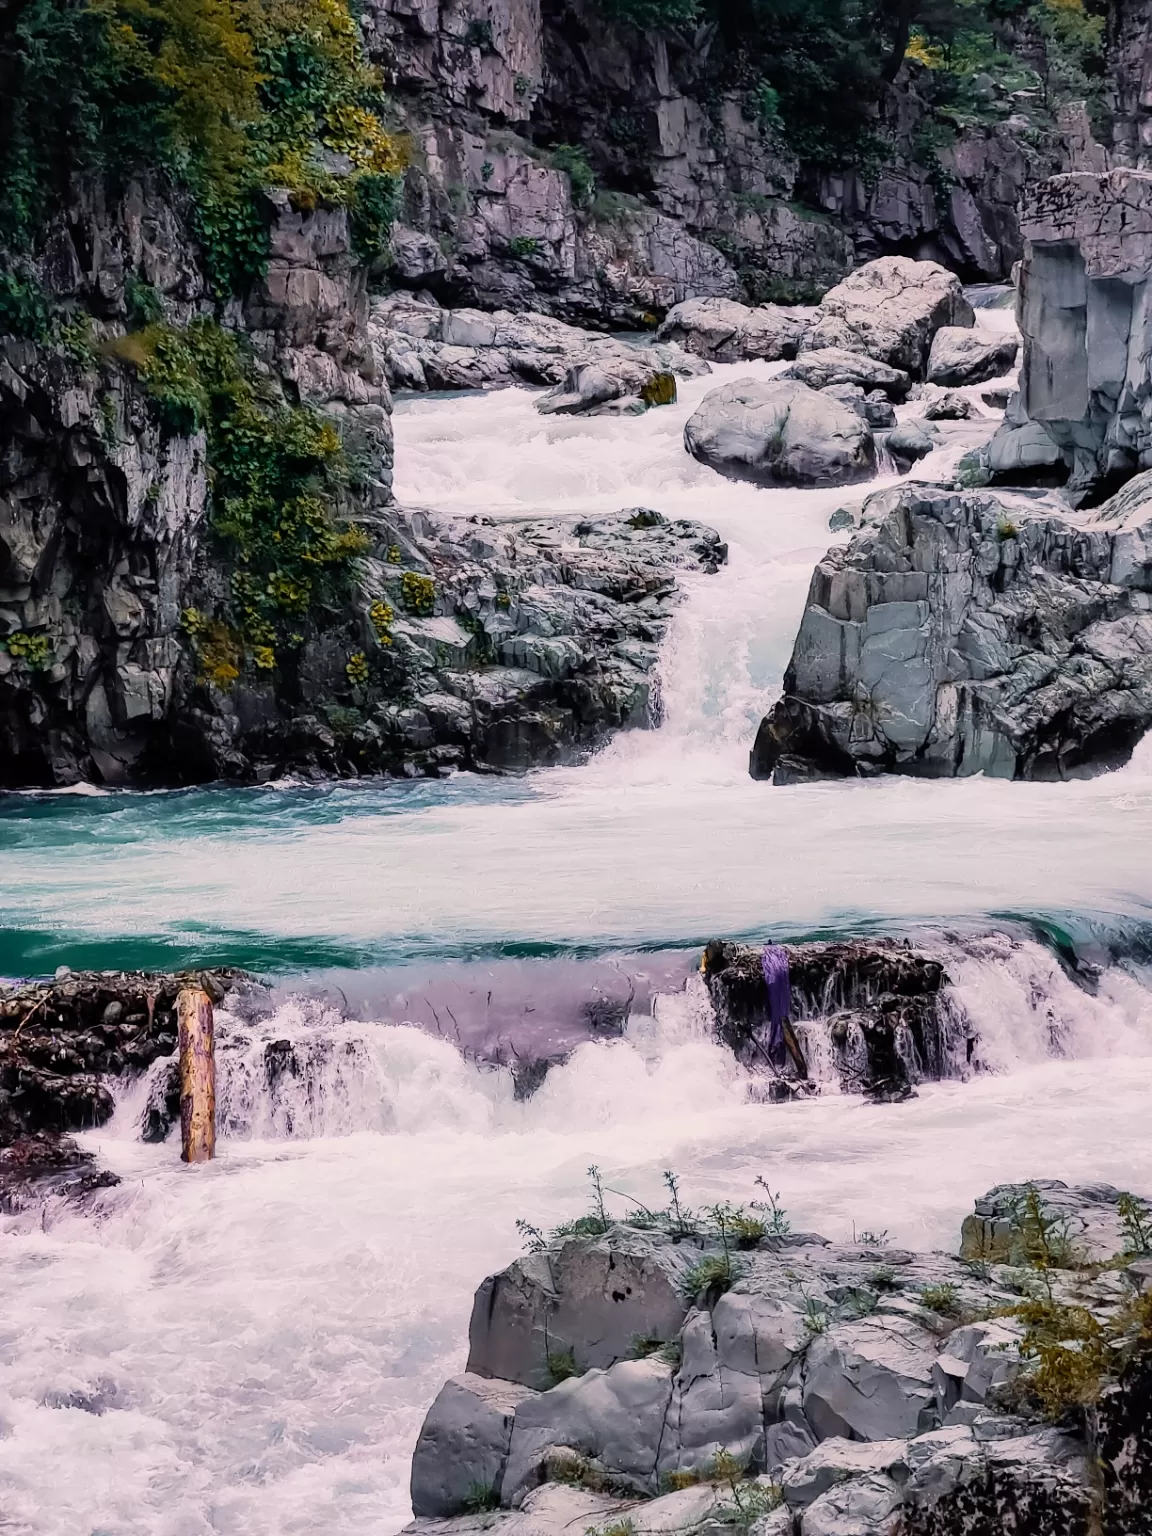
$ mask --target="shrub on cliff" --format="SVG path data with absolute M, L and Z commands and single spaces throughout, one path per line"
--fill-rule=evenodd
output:
M 18 248 L 32 247 L 53 207 L 65 200 L 78 175 L 101 173 L 122 177 L 141 168 L 160 169 L 189 190 L 210 273 L 220 292 L 230 291 L 260 272 L 267 252 L 267 230 L 257 199 L 264 185 L 285 186 L 304 210 L 323 200 L 367 205 L 367 219 L 380 224 L 382 178 L 394 178 L 403 163 L 398 146 L 379 123 L 380 80 L 364 59 L 358 25 L 344 0 L 30 0 L 0 22 L 0 243 Z

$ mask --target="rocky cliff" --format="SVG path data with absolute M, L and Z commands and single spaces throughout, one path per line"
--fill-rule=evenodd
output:
M 961 127 L 937 118 L 935 72 L 910 59 L 894 86 L 884 88 L 875 117 L 876 161 L 833 169 L 808 161 L 765 124 L 753 91 L 719 66 L 715 25 L 642 29 L 613 22 L 600 0 L 370 0 L 365 21 L 369 48 L 391 73 L 397 121 L 410 137 L 413 157 L 392 252 L 392 275 L 401 284 L 430 288 L 444 303 L 535 309 L 602 325 L 638 325 L 691 295 L 800 299 L 835 283 L 857 261 L 892 252 L 942 260 L 971 280 L 1004 280 L 1023 251 L 1016 208 L 1025 182 L 1058 167 L 1056 136 L 1034 100 L 1013 100 L 987 76 Z

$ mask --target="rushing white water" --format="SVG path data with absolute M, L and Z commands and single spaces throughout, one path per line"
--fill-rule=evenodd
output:
M 583 1208 L 587 1164 L 600 1163 L 608 1183 L 651 1202 L 671 1166 L 691 1203 L 748 1198 L 764 1172 L 799 1226 L 841 1237 L 866 1226 L 906 1245 L 950 1245 L 975 1194 L 1015 1177 L 1106 1180 L 1151 1192 L 1152 993 L 1139 969 L 1112 966 L 1089 997 L 1039 944 L 935 936 L 978 1044 L 966 1080 L 925 1086 L 911 1103 L 876 1108 L 832 1091 L 809 1102 L 768 1107 L 750 1097 L 748 1076 L 712 1038 L 696 983 L 632 1019 L 623 1039 L 579 1046 L 526 1103 L 516 1101 L 509 1072 L 465 1060 L 451 1044 L 405 1027 L 348 1022 L 313 1003 L 291 1003 L 260 1024 L 221 1019 L 220 1158 L 204 1168 L 181 1167 L 173 1145 L 138 1141 L 140 1113 L 167 1064 L 124 1092 L 113 1122 L 84 1141 L 123 1181 L 84 1211 L 58 1203 L 0 1223 L 0 1532 L 24 1536 L 390 1536 L 408 1519 L 407 1463 L 422 1416 L 444 1377 L 462 1367 L 473 1287 L 517 1252 L 516 1217 L 548 1225 Z M 850 495 L 764 491 L 727 482 L 689 460 L 679 441 L 685 417 L 705 390 L 748 366 L 684 386 L 680 405 L 630 420 L 543 421 L 527 391 L 403 403 L 397 414 L 398 492 L 406 502 L 505 518 L 602 512 L 639 504 L 713 523 L 730 542 L 730 565 L 717 576 L 692 578 L 662 658 L 663 729 L 620 738 L 590 764 L 509 782 L 468 779 L 414 786 L 31 797 L 0 804 L 0 908 L 9 929 L 109 940 L 112 964 L 146 938 L 207 956 L 226 934 L 253 965 L 332 945 L 352 964 L 422 947 L 454 951 L 528 940 L 597 945 L 669 942 L 705 934 L 1016 909 L 1138 917 L 1151 897 L 1152 747 L 1116 776 L 1063 786 L 900 781 L 774 789 L 746 777 L 750 737 L 778 687 L 831 510 Z M 77 962 L 77 944 L 49 941 L 12 953 Z M 930 477 L 964 435 L 920 470 Z
M 624 1040 L 581 1046 L 528 1103 L 515 1103 L 507 1073 L 464 1063 L 451 1045 L 408 1028 L 348 1025 L 292 1004 L 257 1028 L 223 1019 L 222 1096 L 228 1129 L 216 1164 L 183 1168 L 172 1143 L 148 1148 L 132 1138 L 142 1090 L 130 1092 L 111 1126 L 84 1139 L 124 1182 L 101 1196 L 95 1217 L 62 1207 L 9 1220 L 0 1248 L 0 1506 L 5 1536 L 389 1536 L 408 1519 L 407 1462 L 421 1419 L 442 1379 L 462 1367 L 471 1294 L 482 1275 L 516 1255 L 518 1215 L 548 1225 L 585 1208 L 587 1164 L 601 1163 L 607 1184 L 649 1202 L 659 1198 L 661 1169 L 676 1168 L 690 1202 L 753 1198 L 755 1175 L 766 1173 L 798 1226 L 846 1238 L 853 1228 L 886 1229 L 900 1245 L 950 1245 L 973 1196 L 997 1181 L 1034 1176 L 1101 1179 L 1152 1189 L 1152 1144 L 1144 1131 L 1152 1074 L 1152 996 L 1135 973 L 1108 972 L 1095 999 L 1075 987 L 1038 947 L 989 941 L 958 968 L 957 1001 L 1000 1025 L 993 1049 L 1006 1073 L 924 1088 L 914 1102 L 881 1108 L 834 1096 L 790 1106 L 749 1103 L 746 1075 L 710 1037 L 690 993 L 660 1000 L 653 1017 L 634 1020 Z M 289 1093 L 268 1093 L 262 1050 L 269 1040 L 289 1041 L 311 1065 Z M 1044 1060 L 1056 1035 L 1065 1049 L 1092 1052 L 1089 1062 Z
M 413 941 L 447 950 L 520 941 L 614 945 L 694 940 L 712 931 L 796 931 L 821 923 L 1018 910 L 1141 915 L 1152 896 L 1152 748 L 1116 774 L 1074 784 L 889 780 L 776 788 L 747 778 L 747 755 L 755 728 L 780 686 L 814 562 L 829 545 L 828 515 L 841 502 L 866 491 L 772 491 L 730 482 L 694 462 L 681 447 L 683 421 L 705 391 L 736 373 L 772 373 L 771 365 L 741 365 L 683 385 L 679 404 L 637 418 L 545 419 L 534 412 L 532 391 L 514 389 L 463 399 L 402 401 L 396 414 L 397 492 L 404 502 L 505 517 L 598 513 L 639 504 L 713 523 L 730 542 L 730 563 L 717 575 L 690 578 L 661 661 L 664 728 L 625 734 L 584 767 L 537 772 L 518 782 L 461 777 L 449 783 L 22 800 L 0 806 L 1 912 L 8 928 L 95 938 L 146 933 L 203 957 L 217 933 L 241 936 L 230 952 L 254 965 L 290 938 L 343 946 L 355 956 L 388 957 Z M 920 466 L 927 477 L 943 466 L 944 449 Z

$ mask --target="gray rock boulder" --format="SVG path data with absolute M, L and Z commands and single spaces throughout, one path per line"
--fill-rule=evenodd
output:
M 901 772 L 940 777 L 981 772 L 1008 778 L 1067 778 L 1099 771 L 1123 763 L 1152 719 L 1152 622 L 1144 607 L 1152 580 L 1149 524 L 1133 512 L 1125 522 L 1075 526 L 1053 515 L 1010 514 L 990 495 L 908 487 L 878 529 L 860 533 L 847 548 L 833 548 L 817 566 L 780 701 L 761 726 L 751 761 L 753 777 Z
M 910 373 L 915 378 L 923 378 L 933 338 L 942 327 L 967 327 L 974 324 L 974 314 L 955 275 L 933 262 L 920 262 L 892 255 L 862 265 L 826 294 L 802 346 L 805 351 L 833 347 L 862 353 Z
M 1053 1225 L 1051 1241 L 1079 1263 L 1104 1262 L 1124 1250 L 1125 1233 L 1119 1207 L 1122 1192 L 1108 1184 L 1069 1186 L 1061 1181 L 1041 1180 L 1029 1185 L 999 1185 L 976 1201 L 973 1214 L 964 1219 L 961 1243 L 961 1257 L 1002 1262 L 1019 1262 L 1039 1241 L 1038 1222 L 1031 1212 L 1038 1211 Z
M 642 414 L 651 407 L 675 403 L 677 396 L 676 379 L 653 349 L 652 353 L 636 352 L 634 357 L 604 357 L 577 364 L 568 370 L 561 384 L 535 402 L 536 411 L 546 415 Z
M 767 485 L 839 485 L 869 477 L 874 471 L 875 458 L 872 433 L 860 416 L 842 403 L 793 380 L 768 381 L 741 380 L 711 391 L 685 426 L 685 446 L 691 455 L 727 476 Z
M 948 391 L 927 401 L 924 407 L 924 420 L 929 421 L 952 420 L 965 420 L 980 416 L 979 411 L 967 397 L 957 392 Z
M 805 1510 L 800 1521 L 801 1536 L 896 1536 L 903 1528 L 903 1498 L 900 1488 L 888 1478 L 874 1474 L 845 1483 L 828 1491 Z
M 889 400 L 899 402 L 905 399 L 911 386 L 910 376 L 905 370 L 893 367 L 859 352 L 853 352 L 838 345 L 802 352 L 781 377 L 794 378 L 814 389 L 823 390 L 833 386 L 850 385 L 869 391 L 882 390 Z
M 657 332 L 658 340 L 677 343 L 687 350 L 710 361 L 725 363 L 752 360 L 773 361 L 795 357 L 802 337 L 811 320 L 811 310 L 765 305 L 753 308 L 724 298 L 694 298 L 672 308 Z
M 897 1439 L 867 1443 L 835 1437 L 825 1440 L 806 1456 L 788 1463 L 778 1475 L 784 1499 L 790 1508 L 803 1509 L 842 1483 L 863 1477 L 877 1475 L 887 1478 L 900 1485 L 908 1478 L 908 1440 Z
M 894 408 L 883 391 L 877 389 L 866 395 L 860 386 L 848 384 L 830 386 L 823 392 L 855 411 L 872 430 L 893 428 L 896 424 L 896 417 Z
M 499 1494 L 510 1444 L 516 1408 L 538 1394 L 519 1384 L 466 1374 L 445 1383 L 424 1421 L 413 1457 L 411 1476 L 411 1494 L 414 1513 L 426 1516 L 449 1516 L 462 1512 L 470 1499 Z
M 807 1351 L 802 1398 L 805 1417 L 820 1439 L 837 1436 L 866 1441 L 882 1441 L 910 1437 L 933 1427 L 937 1420 L 936 1390 L 932 1372 L 938 1346 L 932 1335 L 914 1320 L 895 1317 L 875 1317 L 835 1325 L 815 1338 Z
M 973 385 L 1002 377 L 1015 366 L 1020 344 L 1016 336 L 972 328 L 946 326 L 938 330 L 932 341 L 925 375 L 929 382 L 949 387 Z
M 528 1255 L 483 1282 L 477 1292 L 470 1327 L 469 1371 L 545 1389 L 555 1384 L 557 1362 L 570 1355 L 572 1369 L 604 1368 L 631 1356 L 636 1338 L 674 1340 L 688 1311 L 680 1289 L 681 1276 L 690 1261 L 676 1249 L 647 1240 L 642 1233 L 626 1233 L 594 1242 L 571 1240 L 548 1252 Z
M 936 439 L 923 422 L 910 421 L 899 424 L 887 434 L 885 441 L 888 451 L 901 469 L 906 469 L 929 454 L 936 446 Z

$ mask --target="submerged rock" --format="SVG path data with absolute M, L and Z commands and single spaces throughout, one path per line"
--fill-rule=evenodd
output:
M 786 677 L 784 695 L 760 727 L 749 766 L 753 776 L 785 783 L 804 778 L 894 771 L 934 777 L 986 773 L 999 778 L 1077 778 L 1123 764 L 1152 720 L 1152 623 L 1145 609 L 1152 582 L 1152 521 L 1141 503 L 1122 516 L 1079 525 L 1048 513 L 1008 512 L 992 495 L 908 487 L 877 529 L 864 531 L 845 548 L 832 548 L 817 567 Z
M 871 430 L 858 414 L 841 402 L 792 380 L 740 380 L 709 392 L 685 427 L 685 446 L 691 455 L 727 476 L 767 485 L 834 485 L 854 482 L 874 474 L 875 457 Z

